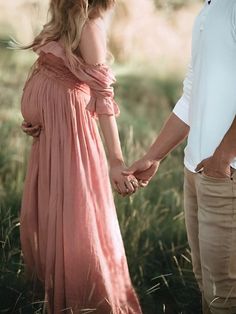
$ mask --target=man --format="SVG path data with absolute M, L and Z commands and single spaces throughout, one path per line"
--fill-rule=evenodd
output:
M 236 170 L 236 109 L 236 0 L 213 0 L 207 1 L 197 18 L 193 29 L 192 52 L 192 58 L 187 75 L 184 82 L 184 92 L 154 143 L 144 157 L 135 163 L 124 174 L 133 174 L 138 178 L 141 173 L 143 179 L 145 174 L 148 183 L 157 170 L 162 159 L 188 136 L 184 162 L 185 167 L 184 190 L 184 202 L 187 233 L 192 255 L 193 269 L 203 296 L 203 313 L 223 314 L 228 313 L 236 313 Z

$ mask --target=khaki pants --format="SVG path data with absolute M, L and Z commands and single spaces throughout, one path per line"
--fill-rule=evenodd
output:
M 188 239 L 192 255 L 193 270 L 203 296 L 203 313 L 224 314 L 236 314 L 236 171 L 232 171 L 231 178 L 214 178 L 207 176 L 203 173 L 193 173 L 185 168 L 184 189 L 184 198 L 185 216 Z

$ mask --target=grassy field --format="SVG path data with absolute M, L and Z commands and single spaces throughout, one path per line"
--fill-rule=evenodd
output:
M 119 218 L 133 282 L 139 295 L 145 314 L 177 313 L 194 314 L 200 314 L 199 295 L 192 271 L 190 255 L 185 232 L 182 195 L 183 175 L 183 147 L 180 147 L 164 160 L 158 174 L 146 189 L 141 190 L 131 198 L 123 198 L 115 196 Z M 0 51 L 0 223 L 0 313 L 42 313 L 42 298 L 34 296 L 34 288 L 24 281 L 23 272 L 23 263 L 19 240 L 19 211 L 28 151 L 31 144 L 31 139 L 26 137 L 19 128 L 21 122 L 20 105 L 21 89 L 27 74 L 28 68 L 34 57 L 29 53 L 10 51 L 2 47 Z M 159 73 L 156 67 L 138 65 L 114 65 L 117 75 L 116 94 L 122 113 L 118 120 L 123 149 L 128 164 L 140 157 L 154 138 L 181 93 L 182 85 L 182 78 L 177 73 Z

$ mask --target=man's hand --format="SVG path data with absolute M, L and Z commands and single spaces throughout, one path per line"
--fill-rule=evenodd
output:
M 225 178 L 231 176 L 231 170 L 230 165 L 232 161 L 236 156 L 236 118 L 235 116 L 233 122 L 219 145 L 212 156 L 203 160 L 197 167 L 195 170 L 198 172 L 202 169 L 205 174 L 216 178 Z
M 223 158 L 223 154 L 217 152 L 212 156 L 210 157 L 205 159 L 200 163 L 198 165 L 195 170 L 195 171 L 199 172 L 201 170 L 208 176 L 218 178 L 226 178 L 231 176 L 230 160 L 226 159 L 228 158 Z
M 134 175 L 139 182 L 139 184 L 142 188 L 143 187 L 147 186 L 151 179 L 153 178 L 157 171 L 159 166 L 160 162 L 159 162 L 155 160 L 151 160 L 147 159 L 145 157 L 135 162 L 134 163 L 134 164 L 125 171 L 121 172 L 123 173 L 123 175 L 127 176 Z
M 153 177 L 157 171 L 161 161 L 176 147 L 186 138 L 189 132 L 190 127 L 173 113 L 171 113 L 169 117 L 165 123 L 156 139 L 147 152 L 143 158 L 135 162 L 127 171 L 123 171 L 123 175 L 127 176 L 131 174 L 135 176 L 139 180 L 139 184 L 142 188 L 147 185 Z

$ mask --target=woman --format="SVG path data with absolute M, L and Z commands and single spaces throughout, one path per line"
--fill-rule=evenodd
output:
M 40 55 L 25 86 L 22 98 L 21 109 L 24 119 L 23 130 L 34 137 L 25 181 L 20 218 L 20 236 L 24 259 L 28 272 L 37 276 L 43 284 L 49 313 L 64 313 L 133 314 L 141 313 L 140 306 L 131 282 L 114 204 L 105 154 L 96 124 L 98 118 L 106 144 L 110 166 L 110 175 L 113 186 L 121 195 L 128 195 L 136 191 L 139 182 L 132 176 L 126 178 L 121 174 L 125 168 L 115 118 L 119 113 L 119 109 L 113 98 L 113 89 L 111 85 L 115 80 L 114 75 L 106 64 L 106 37 L 103 16 L 114 4 L 114 0 L 51 0 L 50 7 L 51 20 L 46 24 L 41 32 L 27 48 L 31 48 Z

